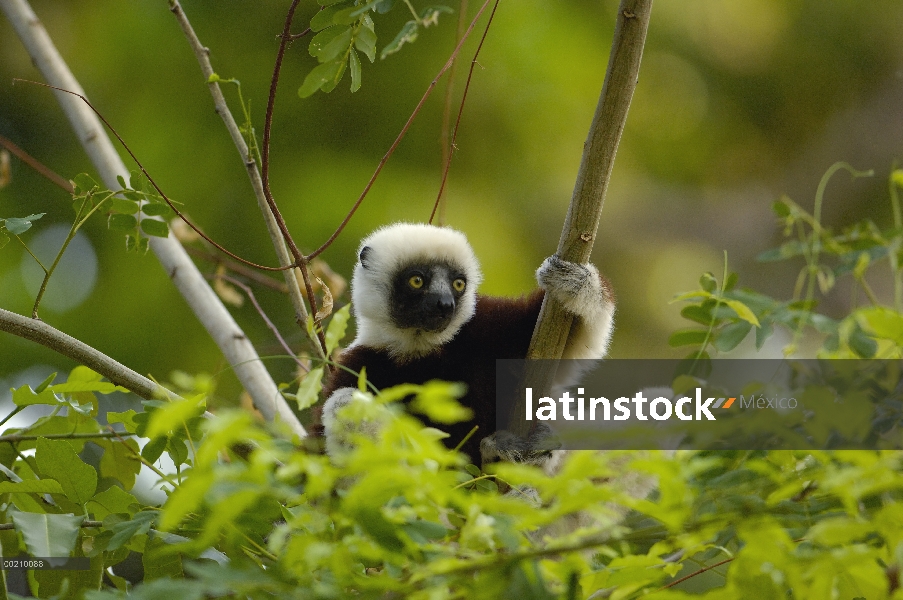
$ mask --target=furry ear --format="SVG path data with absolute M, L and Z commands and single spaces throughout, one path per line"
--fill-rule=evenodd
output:
M 369 252 L 370 254 L 371 248 L 368 246 L 364 246 L 360 251 L 359 255 L 359 259 L 361 264 L 364 268 L 368 268 L 367 259 Z

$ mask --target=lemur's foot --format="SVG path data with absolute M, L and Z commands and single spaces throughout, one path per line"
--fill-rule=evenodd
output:
M 553 451 L 561 448 L 561 443 L 547 424 L 537 423 L 526 439 L 506 430 L 500 430 L 488 436 L 481 441 L 480 447 L 483 466 L 500 461 L 534 465 L 542 467 L 553 458 Z

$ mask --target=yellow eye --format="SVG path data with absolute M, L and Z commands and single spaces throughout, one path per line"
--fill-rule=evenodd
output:
M 423 277 L 419 275 L 415 275 L 410 278 L 408 282 L 411 288 L 415 289 L 419 289 L 423 286 L 424 282 Z
M 466 287 L 466 283 L 464 279 L 458 278 L 453 281 L 453 287 L 455 291 L 460 293 L 463 292 Z

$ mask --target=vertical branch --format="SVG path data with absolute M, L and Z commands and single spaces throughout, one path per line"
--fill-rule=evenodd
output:
M 288 424 L 296 435 L 304 438 L 307 433 L 282 396 L 247 337 L 212 290 L 179 242 L 171 235 L 166 238 L 151 238 L 150 246 L 172 281 L 229 362 L 242 385 L 252 398 L 255 405 L 269 421 L 278 417 Z M 54 45 L 48 34 L 26 0 L 0 0 L 0 8 L 8 18 L 31 58 L 49 84 L 84 95 L 83 90 Z M 114 148 L 101 123 L 89 106 L 70 93 L 54 91 L 61 106 L 82 145 L 107 187 L 114 190 L 118 185 L 117 176 L 129 179 L 129 172 Z
M 227 105 L 219 83 L 210 79 L 214 72 L 209 57 L 209 52 L 199 39 L 178 0 L 170 0 L 170 8 L 192 49 L 212 96 L 217 114 L 221 117 L 244 164 L 280 265 L 284 267 L 296 263 L 287 248 L 283 234 L 275 217 L 270 208 L 264 189 L 264 182 L 257 164 L 253 159 L 240 129 Z M 283 274 L 295 314 L 295 320 L 305 332 L 308 313 L 301 295 L 296 269 L 286 269 Z M 318 352 L 322 357 L 322 349 L 317 340 L 311 340 Z
M 588 262 L 597 233 L 601 212 L 617 149 L 625 124 L 629 107 L 636 85 L 652 7 L 652 0 L 621 0 L 604 84 L 590 128 L 574 190 L 556 253 L 563 259 L 579 263 Z M 557 359 L 561 357 L 573 318 L 558 303 L 546 296 L 536 325 L 528 354 L 528 359 Z M 554 376 L 554 371 L 528 374 L 528 386 L 544 389 Z M 514 414 L 511 429 L 520 434 L 526 434 L 530 427 L 522 414 Z M 524 407 L 515 402 L 515 409 L 522 412 Z

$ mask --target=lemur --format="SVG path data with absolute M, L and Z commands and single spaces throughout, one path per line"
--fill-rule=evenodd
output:
M 453 229 L 422 224 L 398 223 L 377 230 L 361 242 L 350 288 L 358 335 L 338 360 L 346 369 L 335 369 L 325 386 L 326 401 L 323 413 L 327 451 L 332 454 L 342 447 L 342 430 L 335 413 L 350 401 L 358 382 L 355 374 L 365 367 L 368 381 L 380 389 L 404 383 L 420 384 L 434 379 L 465 382 L 467 391 L 461 402 L 475 414 L 472 421 L 437 427 L 449 434 L 445 444 L 455 448 L 477 424 L 479 432 L 460 448 L 476 464 L 503 459 L 542 464 L 551 461 L 551 451 L 532 452 L 537 436 L 547 433 L 541 430 L 526 440 L 505 431 L 494 433 L 496 425 L 495 378 L 496 359 L 525 359 L 545 293 L 550 294 L 576 317 L 562 358 L 573 359 L 600 359 L 606 354 L 613 329 L 615 306 L 610 284 L 592 264 L 576 264 L 551 255 L 535 272 L 540 288 L 522 298 L 503 298 L 477 295 L 482 276 L 479 263 L 464 234 Z

